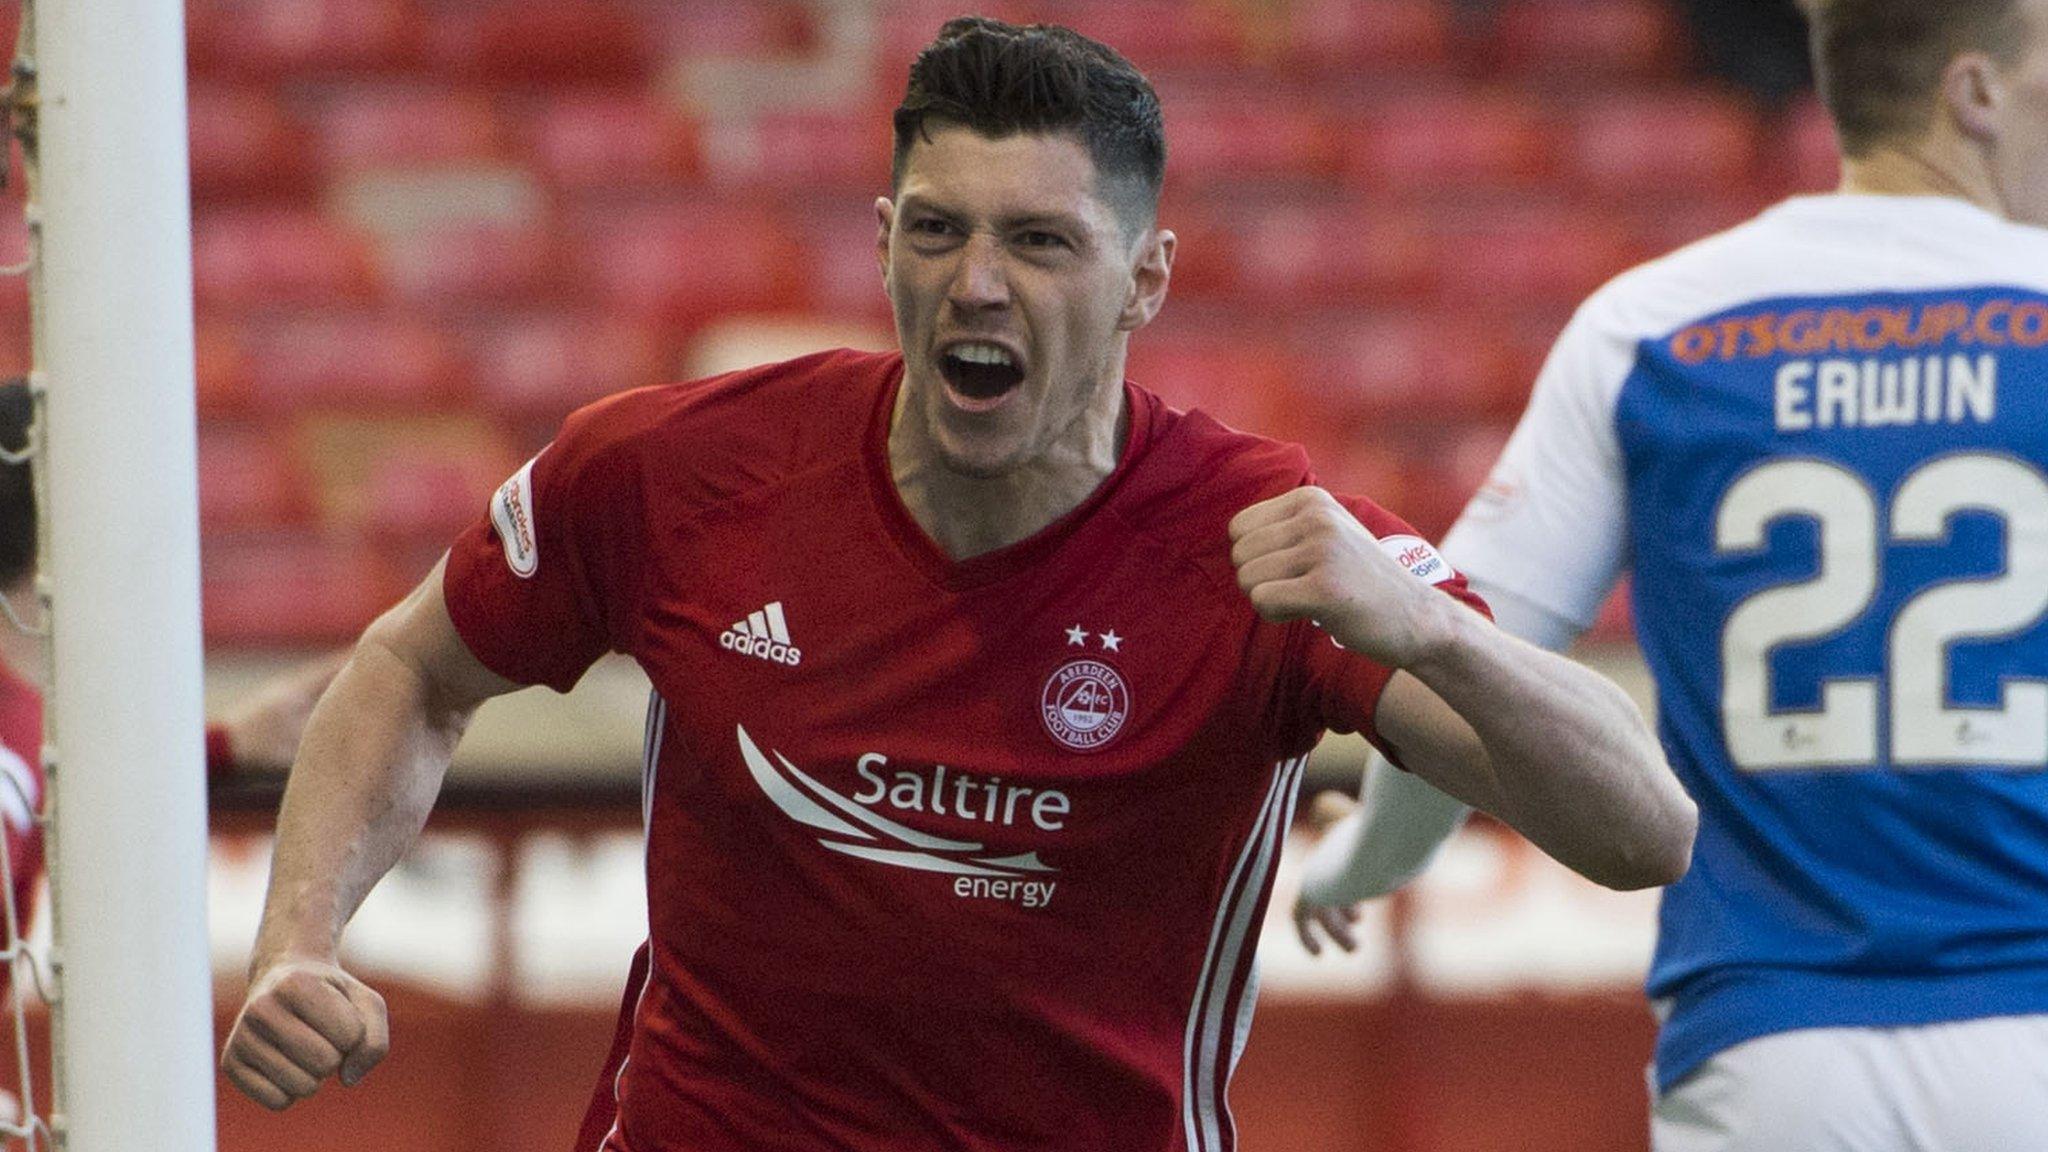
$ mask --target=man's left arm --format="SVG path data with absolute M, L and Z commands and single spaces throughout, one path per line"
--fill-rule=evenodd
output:
M 1269 621 L 1312 619 L 1347 649 L 1394 670 L 1372 717 L 1380 738 L 1405 768 L 1456 798 L 1501 818 L 1562 863 L 1604 886 L 1625 889 L 1667 884 L 1684 874 L 1698 817 L 1633 703 L 1619 687 L 1568 659 L 1527 644 L 1414 577 L 1381 550 L 1375 537 L 1340 502 L 1319 488 L 1303 487 L 1243 510 L 1230 528 L 1240 585 Z

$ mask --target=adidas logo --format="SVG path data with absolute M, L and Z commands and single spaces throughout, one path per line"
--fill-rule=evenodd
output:
M 802 653 L 791 642 L 781 602 L 777 601 L 749 614 L 747 618 L 733 623 L 720 637 L 721 648 L 793 667 L 800 663 Z

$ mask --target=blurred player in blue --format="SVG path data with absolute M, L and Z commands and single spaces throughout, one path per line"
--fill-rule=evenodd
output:
M 1665 893 L 1648 990 L 1662 1022 L 1654 1066 L 1656 1152 L 2037 1152 L 2048 1148 L 2048 229 L 2048 0 L 1809 0 L 1817 77 L 1846 153 L 1840 193 L 1790 200 L 1746 224 L 1627 274 L 1588 300 L 1559 340 L 1501 462 L 1443 547 L 1513 632 L 1561 649 L 1588 624 L 1624 569 L 1633 569 L 1637 631 L 1660 696 L 1662 740 L 1702 815 L 1692 869 Z M 1367 776 L 1361 811 L 1335 826 L 1312 860 L 1298 922 L 1313 947 L 1318 928 L 1344 938 L 1344 908 L 1410 877 L 1463 816 L 1455 803 L 1381 764 Z

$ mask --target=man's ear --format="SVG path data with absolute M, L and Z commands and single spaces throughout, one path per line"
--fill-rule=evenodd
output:
M 2008 97 L 2005 82 L 1995 61 L 1985 52 L 1964 52 L 1950 62 L 1942 77 L 1941 96 L 1945 111 L 1962 135 L 1971 140 L 1985 143 L 1994 142 L 1998 134 L 1998 120 Z
M 1170 230 L 1148 229 L 1135 254 L 1131 285 L 1119 317 L 1118 330 L 1129 332 L 1144 327 L 1156 316 L 1165 303 L 1170 282 L 1173 262 L 1177 246 L 1177 237 Z
M 893 226 L 893 203 L 888 197 L 878 197 L 875 206 L 878 224 L 877 245 L 877 254 L 880 271 L 886 284 L 889 274 L 889 252 Z

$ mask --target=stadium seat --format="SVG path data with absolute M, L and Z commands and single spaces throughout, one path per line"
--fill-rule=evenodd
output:
M 642 34 L 658 54 L 669 59 L 687 61 L 694 58 L 774 57 L 801 54 L 815 49 L 818 42 L 818 6 L 798 0 L 722 0 L 718 3 L 651 3 L 635 8 Z
M 1607 82 L 1617 78 L 1648 76 L 1669 70 L 1678 58 L 1682 40 L 1671 5 L 1661 0 L 1509 0 L 1495 18 L 1492 48 L 1493 64 L 1515 75 L 1552 81 Z
M 359 411 L 416 411 L 448 407 L 463 400 L 466 377 L 456 336 L 428 319 L 367 311 L 333 313 L 295 312 L 245 323 L 238 334 L 241 373 L 245 376 L 249 406 L 258 411 L 283 414 L 319 409 Z
M 683 202 L 608 205 L 586 200 L 571 226 L 572 262 L 602 302 L 631 316 L 657 318 L 686 328 L 712 316 L 736 312 L 785 310 L 801 303 L 797 241 L 792 228 L 756 200 L 706 200 Z
M 1433 227 L 1437 256 L 1437 290 L 1445 304 L 1458 308 L 1486 305 L 1525 310 L 1574 307 L 1601 284 L 1638 261 L 1645 255 L 1631 220 L 1620 220 L 1589 207 L 1564 207 L 1531 203 L 1502 205 L 1484 209 L 1446 209 Z
M 1453 40 L 1450 6 L 1440 0 L 1300 0 L 1286 6 L 1281 20 L 1256 22 L 1253 27 L 1267 26 L 1277 42 L 1278 58 L 1292 70 L 1331 73 L 1341 78 L 1364 72 L 1380 75 L 1388 71 L 1433 72 L 1445 67 Z
M 196 405 L 201 420 L 251 416 L 254 410 L 247 355 L 244 351 L 241 326 L 207 308 L 200 308 L 195 318 Z
M 493 2 L 438 6 L 432 10 L 426 38 L 428 66 L 437 73 L 481 79 L 494 84 L 551 84 L 642 79 L 650 73 L 656 60 L 644 30 L 632 8 L 605 0 L 497 0 Z
M 236 310 L 284 305 L 342 305 L 367 301 L 377 290 L 371 250 L 367 241 L 318 211 L 283 207 L 207 209 L 196 217 L 193 230 L 194 290 L 200 307 Z
M 1547 176 L 1554 147 L 1552 123 L 1538 98 L 1524 94 L 1452 89 L 1387 97 L 1363 107 L 1342 133 L 1343 174 L 1347 184 L 1364 190 L 1412 193 L 1526 186 Z
M 1241 91 L 1207 91 L 1196 94 L 1162 95 L 1162 101 L 1175 112 L 1167 119 L 1168 179 L 1193 188 L 1282 180 L 1327 180 L 1337 169 L 1337 152 L 1333 129 L 1324 116 L 1300 100 Z
M 1393 510 L 1426 539 L 1439 542 L 1487 477 L 1507 440 L 1507 427 L 1491 422 L 1428 422 L 1424 424 L 1377 424 L 1355 439 L 1354 455 L 1342 463 L 1355 470 L 1343 475 L 1352 489 Z
M 1806 99 L 1795 104 L 1784 113 L 1777 132 L 1781 150 L 1773 167 L 1782 177 L 1773 190 L 1783 193 L 1815 193 L 1833 190 L 1841 180 L 1840 146 L 1831 118 L 1816 99 Z
M 393 300 L 414 310 L 445 310 L 481 303 L 539 302 L 565 288 L 565 264 L 555 235 L 545 227 L 460 226 L 398 233 L 386 238 L 379 248 L 379 265 Z
M 705 126 L 704 166 L 708 178 L 720 188 L 780 191 L 791 189 L 843 189 L 873 196 L 885 193 L 890 183 L 891 129 L 888 119 L 865 107 L 849 109 L 765 109 L 754 115 L 713 121 Z
M 410 573 L 400 574 L 380 552 L 343 533 L 304 531 L 210 535 L 203 541 L 201 557 L 204 628 L 208 644 L 245 647 L 324 645 L 350 639 L 404 593 Z
M 1245 60 L 1244 43 L 1239 16 L 1227 5 L 1201 3 L 1191 4 L 1176 0 L 1048 0 L 1031 6 L 1030 20 L 1062 24 L 1114 46 L 1143 71 L 1182 68 L 1228 68 Z
M 665 381 L 669 358 L 658 327 L 626 318 L 579 311 L 521 311 L 478 320 L 466 326 L 465 339 L 479 400 L 485 410 L 510 420 L 553 424 L 576 408 L 611 393 Z
M 322 416 L 302 421 L 296 440 L 322 522 L 329 528 L 362 533 L 377 541 L 395 544 L 449 539 L 481 516 L 492 493 L 521 463 L 510 441 L 487 418 L 468 413 L 433 417 L 364 418 L 356 416 Z
M 413 0 L 191 0 L 186 7 L 188 62 L 194 74 L 244 82 L 254 76 L 313 77 L 393 73 L 419 64 L 425 24 Z
M 1390 312 L 1304 321 L 1294 333 L 1303 368 L 1291 380 L 1296 405 L 1303 411 L 1351 422 L 1390 423 L 1497 418 L 1513 411 L 1527 384 L 1514 375 L 1517 366 L 1496 324 L 1460 316 L 1415 312 Z
M 1197 408 L 1234 427 L 1271 436 L 1286 423 L 1285 388 L 1292 360 L 1285 345 L 1266 332 L 1198 323 L 1198 317 L 1184 316 L 1157 332 L 1147 331 L 1131 342 L 1127 373 L 1129 378 L 1160 395 L 1178 408 Z
M 1744 222 L 1768 206 L 1772 198 L 1759 188 L 1747 187 L 1717 196 L 1675 196 L 1664 199 L 1652 209 L 1636 213 L 1636 233 L 1646 256 L 1663 254 Z
M 357 85 L 326 91 L 313 101 L 307 113 L 320 162 L 329 169 L 343 173 L 367 169 L 414 168 L 474 163 L 498 158 L 504 150 L 500 123 L 490 97 L 482 91 L 415 82 Z
M 1183 194 L 1176 186 L 1169 184 L 1160 208 L 1160 223 L 1176 233 L 1178 241 L 1171 285 L 1171 308 L 1182 302 L 1209 301 L 1234 298 L 1241 290 L 1239 282 L 1240 241 L 1238 231 L 1246 208 L 1225 198 L 1192 198 Z
M 870 202 L 864 198 L 837 193 L 802 203 L 785 205 L 779 215 L 797 243 L 803 305 L 825 317 L 889 323 L 889 305 L 877 263 L 876 246 L 878 228 Z
M 1624 198 L 1673 191 L 1719 193 L 1747 187 L 1754 172 L 1758 148 L 1758 128 L 1754 111 L 1747 103 L 1731 95 L 1699 91 L 1639 92 L 1589 102 L 1574 114 L 1568 152 L 1574 177 L 1590 192 Z
M 636 89 L 577 89 L 549 92 L 516 115 L 525 154 L 548 182 L 570 194 L 596 189 L 667 189 L 694 179 L 700 170 L 697 125 L 662 99 Z
M 295 123 L 276 96 L 264 88 L 194 83 L 188 94 L 188 140 L 193 197 L 202 200 L 227 197 L 303 195 L 311 190 L 313 174 L 308 133 Z
M 312 508 L 305 481 L 287 444 L 273 427 L 243 423 L 225 424 L 201 423 L 197 441 L 201 527 L 207 533 L 285 527 L 307 523 Z
M 1398 297 L 1417 292 L 1430 283 L 1433 252 L 1427 237 L 1407 211 L 1361 201 L 1305 205 L 1245 206 L 1234 218 L 1235 286 L 1247 303 L 1279 310 Z

